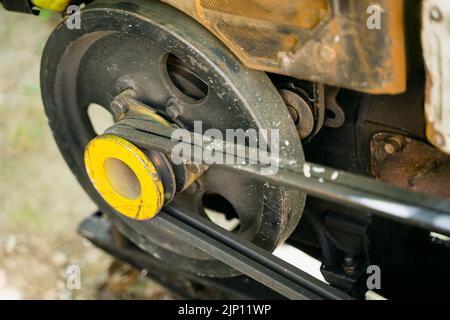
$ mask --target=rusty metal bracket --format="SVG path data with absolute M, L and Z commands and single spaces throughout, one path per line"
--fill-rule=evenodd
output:
M 371 155 L 372 173 L 376 179 L 404 188 L 431 195 L 450 198 L 450 181 L 448 178 L 450 175 L 450 156 L 423 142 L 398 134 L 383 132 L 375 135 L 370 142 Z

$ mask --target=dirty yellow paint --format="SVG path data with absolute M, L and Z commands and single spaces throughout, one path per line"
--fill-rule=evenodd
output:
M 96 137 L 90 142 L 86 148 L 84 158 L 85 164 L 89 177 L 96 189 L 106 202 L 116 210 L 127 217 L 138 220 L 148 220 L 158 214 L 162 207 L 164 202 L 164 191 L 162 182 L 153 163 L 148 158 L 141 150 L 128 141 L 119 137 L 109 134 Z M 138 181 L 140 186 L 139 191 L 135 196 L 131 197 L 126 195 L 115 187 L 110 175 L 119 174 L 116 172 L 108 172 L 106 165 L 108 159 L 114 159 L 119 160 L 131 169 Z
M 63 11 L 68 7 L 71 2 L 71 0 L 32 0 L 32 3 L 36 6 L 40 8 L 49 10 L 54 11 L 62 12 Z
M 398 94 L 406 91 L 406 60 L 404 6 L 405 0 L 376 0 L 376 6 L 382 14 L 382 30 L 373 31 L 367 28 L 367 8 L 375 3 L 370 0 L 342 0 L 336 1 L 318 0 L 160 0 L 189 15 L 216 35 L 236 56 L 247 68 L 290 76 L 296 78 L 374 94 Z M 334 49 L 335 58 L 328 62 L 319 54 L 323 47 Z

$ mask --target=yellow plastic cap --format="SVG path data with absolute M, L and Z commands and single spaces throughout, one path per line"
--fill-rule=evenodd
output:
M 71 2 L 71 0 L 32 0 L 32 3 L 36 6 L 40 8 L 59 12 L 65 11 Z
M 152 161 L 137 147 L 125 139 L 113 135 L 105 134 L 97 137 L 90 142 L 86 148 L 84 157 L 86 169 L 90 179 L 98 192 L 112 207 L 120 213 L 130 218 L 138 220 L 147 220 L 152 218 L 159 213 L 164 203 L 164 191 L 162 182 Z

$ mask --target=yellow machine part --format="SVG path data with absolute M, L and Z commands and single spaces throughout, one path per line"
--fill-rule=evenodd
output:
M 128 141 L 117 136 L 105 134 L 94 138 L 86 147 L 84 160 L 88 175 L 96 189 L 106 202 L 116 210 L 127 217 L 138 220 L 148 220 L 155 216 L 161 209 L 164 203 L 164 191 L 162 182 L 154 165 L 150 159 L 138 148 Z
M 61 12 L 65 10 L 69 5 L 71 2 L 71 0 L 32 0 L 31 2 L 37 7 L 48 10 Z
M 278 52 L 290 52 L 300 45 L 300 39 L 295 35 L 298 30 L 304 31 L 313 29 L 330 16 L 330 8 L 327 0 L 277 0 L 248 0 L 244 1 L 236 0 L 162 0 L 173 6 L 185 11 L 211 30 L 239 57 L 243 60 L 246 65 L 252 68 L 259 69 L 263 65 L 272 67 L 274 71 L 278 68 Z
M 161 0 L 189 15 L 211 31 L 249 68 L 291 76 L 297 78 L 375 94 L 396 94 L 406 91 L 406 78 L 404 32 L 404 0 L 378 0 L 375 5 L 372 0 Z M 371 15 L 367 13 L 369 8 L 378 13 L 382 24 L 379 29 L 371 30 L 366 26 Z

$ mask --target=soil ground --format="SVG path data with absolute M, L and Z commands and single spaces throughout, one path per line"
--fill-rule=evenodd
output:
M 40 97 L 39 76 L 40 57 L 48 35 L 59 20 L 58 16 L 46 13 L 39 17 L 7 12 L 0 8 L 0 299 L 109 299 L 122 298 L 171 299 L 172 295 L 154 283 L 139 275 L 132 285 L 113 291 L 106 285 L 107 271 L 112 262 L 111 258 L 76 234 L 77 223 L 97 209 L 80 187 L 59 153 L 49 130 Z M 72 289 L 67 284 L 67 269 L 73 266 L 79 266 L 81 289 Z

